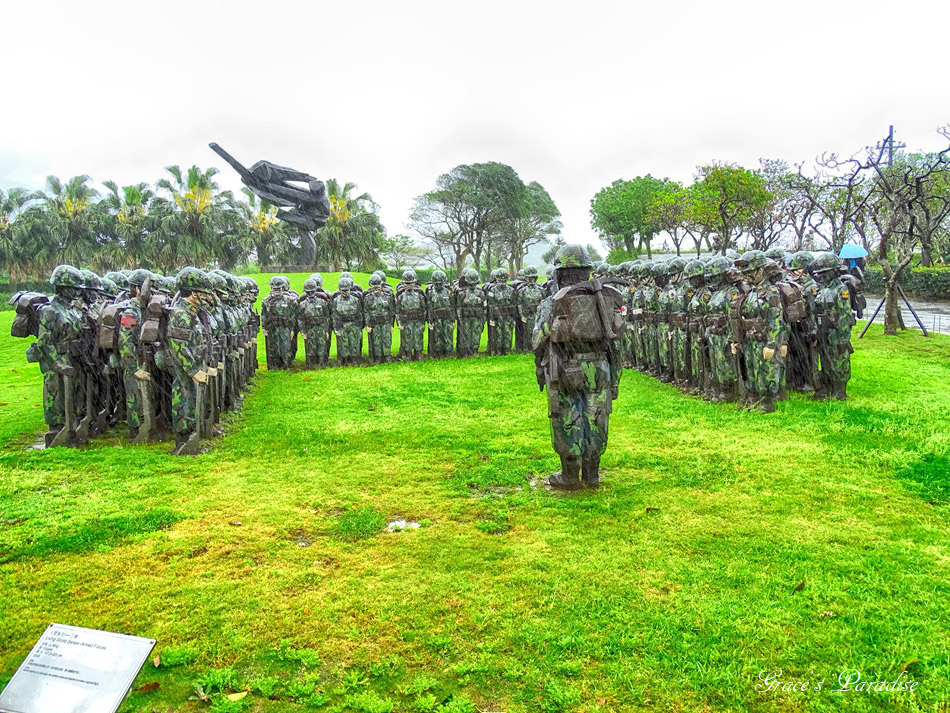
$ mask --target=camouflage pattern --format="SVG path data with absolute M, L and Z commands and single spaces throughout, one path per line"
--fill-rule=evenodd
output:
M 320 287 L 315 279 L 311 278 L 305 281 L 305 291 L 298 301 L 298 325 L 300 334 L 304 340 L 306 359 L 306 368 L 311 369 L 327 366 L 329 358 L 330 336 L 332 331 L 331 316 L 331 305 L 332 295 Z M 318 283 L 322 285 L 322 280 Z
M 676 288 L 668 283 L 668 266 L 663 263 L 656 263 L 653 268 L 654 288 L 648 299 L 647 304 L 648 315 L 652 314 L 652 324 L 650 348 L 655 352 L 654 369 L 654 375 L 665 383 L 671 382 L 673 377 L 670 347 L 670 315 L 676 300 Z
M 401 282 L 396 291 L 396 317 L 400 330 L 400 357 L 407 361 L 417 361 L 421 360 L 424 348 L 424 340 L 426 328 L 426 318 L 427 306 L 424 291 L 417 283 L 414 271 L 406 271 Z
M 538 283 L 538 276 L 537 269 L 532 266 L 527 266 L 520 272 L 524 282 L 517 288 L 516 299 L 518 317 L 515 324 L 515 348 L 518 353 L 532 353 L 532 333 L 541 303 L 546 296 L 544 287 Z
M 171 426 L 179 446 L 197 428 L 197 389 L 207 387 L 196 382 L 202 380 L 205 367 L 204 356 L 205 343 L 199 320 L 198 305 L 180 295 L 172 302 L 164 346 L 164 363 L 172 377 Z
M 428 350 L 431 358 L 445 358 L 452 354 L 454 346 L 455 323 L 456 317 L 456 297 L 451 287 L 447 282 L 444 272 L 437 270 L 433 272 L 432 283 L 427 286 L 425 291 L 429 331 Z
M 353 284 L 351 279 L 341 277 L 339 281 L 339 290 L 333 296 L 331 303 L 331 311 L 333 328 L 337 341 L 337 356 L 341 365 L 359 365 L 361 357 L 361 340 L 364 321 L 362 298 L 360 293 L 353 291 Z
M 785 358 L 787 353 L 788 325 L 784 317 L 782 297 L 768 269 L 773 261 L 763 255 L 761 261 L 758 255 L 748 259 L 749 251 L 741 256 L 745 264 L 744 274 L 752 273 L 754 285 L 742 303 L 740 324 L 742 341 L 742 349 L 746 370 L 747 404 L 767 412 L 773 411 L 785 378 Z
M 65 375 L 70 375 L 73 406 L 71 418 L 77 424 L 81 416 L 81 392 L 75 377 L 77 372 L 72 354 L 79 344 L 82 328 L 82 315 L 75 303 L 75 294 L 69 286 L 57 286 L 55 295 L 49 302 L 41 307 L 39 313 L 39 336 L 29 353 L 35 354 L 43 377 L 43 401 L 44 419 L 52 436 L 66 425 Z M 47 445 L 53 438 L 47 436 Z
M 707 324 L 706 319 L 708 309 L 713 293 L 705 272 L 705 266 L 699 259 L 688 263 L 685 274 L 690 286 L 688 312 L 689 352 L 689 370 L 687 380 L 692 393 L 703 393 L 707 385 L 710 361 L 706 333 Z
M 460 358 L 477 356 L 485 321 L 485 299 L 484 294 L 477 284 L 478 277 L 476 272 L 470 268 L 466 268 L 456 294 L 456 301 L 458 316 L 458 326 L 457 353 Z
M 851 374 L 850 356 L 853 352 L 851 334 L 855 321 L 851 305 L 850 286 L 840 279 L 836 265 L 834 269 L 818 269 L 813 273 L 820 287 L 814 301 L 815 316 L 817 324 L 820 371 L 820 388 L 816 395 L 821 398 L 833 397 L 838 400 L 847 400 L 847 387 Z M 824 261 L 815 260 L 817 265 L 822 266 Z
M 519 317 L 517 302 L 517 296 L 512 286 L 508 282 L 508 272 L 501 268 L 495 271 L 495 280 L 487 286 L 485 293 L 487 310 L 489 338 L 488 343 L 488 354 L 493 355 L 506 355 L 511 353 L 515 319 Z
M 279 276 L 271 279 L 272 291 L 262 302 L 261 317 L 264 332 L 267 366 L 269 370 L 285 370 L 291 368 L 296 356 L 296 337 L 298 330 L 298 306 L 296 297 L 287 289 L 290 281 L 284 282 L 286 278 Z
M 383 282 L 379 276 L 373 275 L 370 279 L 370 289 L 363 294 L 363 306 L 364 310 L 370 363 L 375 364 L 392 362 L 392 333 L 396 312 L 395 301 L 390 291 L 383 288 Z

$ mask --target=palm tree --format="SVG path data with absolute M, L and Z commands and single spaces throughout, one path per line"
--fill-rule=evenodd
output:
M 241 201 L 238 206 L 244 219 L 243 223 L 249 244 L 253 249 L 256 256 L 258 266 L 270 265 L 275 264 L 274 258 L 285 247 L 287 228 L 288 224 L 277 218 L 277 208 L 267 201 L 258 197 L 249 188 L 243 188 L 242 192 L 247 196 L 247 202 Z
M 203 171 L 193 165 L 184 176 L 179 166 L 170 166 L 165 169 L 175 182 L 163 177 L 156 182 L 156 187 L 168 195 L 154 201 L 156 217 L 159 221 L 156 232 L 157 242 L 154 251 L 160 264 L 168 271 L 186 264 L 201 265 L 212 261 L 231 247 L 228 243 L 233 241 L 233 195 L 228 191 L 220 191 L 213 178 L 219 172 L 214 167 Z
M 35 253 L 30 249 L 29 236 L 25 228 L 28 222 L 20 219 L 28 203 L 35 199 L 35 194 L 20 188 L 13 188 L 6 192 L 0 189 L 0 266 L 8 271 L 11 289 L 20 281 L 36 273 Z
M 350 266 L 356 263 L 371 265 L 380 262 L 379 252 L 382 248 L 386 232 L 376 212 L 379 208 L 367 192 L 355 197 L 356 183 L 348 182 L 342 185 L 335 178 L 326 181 L 331 213 L 326 224 L 316 232 L 317 257 L 320 262 L 330 264 L 336 269 L 341 263 Z
M 105 181 L 104 185 L 109 191 L 101 202 L 103 223 L 102 232 L 109 239 L 103 244 L 101 252 L 103 269 L 110 269 L 122 266 L 132 269 L 139 267 L 147 267 L 151 261 L 148 252 L 151 245 L 149 238 L 152 231 L 152 217 L 149 212 L 149 204 L 155 195 L 146 182 L 120 188 L 112 181 Z
M 36 211 L 31 211 L 29 229 L 35 242 L 38 263 L 50 266 L 54 263 L 67 262 L 81 266 L 92 262 L 96 257 L 99 245 L 97 240 L 98 208 L 95 200 L 100 193 L 89 185 L 91 179 L 87 174 L 73 177 L 65 185 L 55 176 L 49 176 L 46 181 L 46 190 L 36 194 L 38 202 Z

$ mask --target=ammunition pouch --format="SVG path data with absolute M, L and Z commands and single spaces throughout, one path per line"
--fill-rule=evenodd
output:
M 154 362 L 157 368 L 162 371 L 170 371 L 170 365 L 168 356 L 164 348 L 158 348 L 154 354 Z
M 38 363 L 40 360 L 40 355 L 35 343 L 33 343 L 27 348 L 26 353 L 26 358 L 28 363 Z
M 516 317 L 518 313 L 516 305 L 489 305 L 489 313 L 492 319 L 495 319 L 507 317 Z
M 459 309 L 460 317 L 469 319 L 476 318 L 484 318 L 484 310 L 480 307 L 464 306 Z
M 726 317 L 721 315 L 715 316 L 707 316 L 705 319 L 705 323 L 713 334 L 721 335 L 727 333 L 728 322 Z
M 274 316 L 269 318 L 263 328 L 270 330 L 276 328 L 293 328 L 296 326 L 296 322 L 293 318 Z
M 742 318 L 740 322 L 741 331 L 747 339 L 759 342 L 764 342 L 767 338 L 766 330 L 767 330 L 766 320 L 762 318 L 754 318 L 748 319 Z
M 192 332 L 186 328 L 170 326 L 166 328 L 166 334 L 169 339 L 180 341 L 188 341 L 192 336 Z
M 443 307 L 430 310 L 432 319 L 449 320 L 455 320 L 455 310 L 450 307 Z
M 703 333 L 705 325 L 704 320 L 700 318 L 701 319 L 693 319 L 688 321 L 688 328 L 687 328 L 690 333 Z
M 392 325 L 393 321 L 393 316 L 390 314 L 373 314 L 368 316 L 366 320 L 369 325 L 374 326 L 387 324 Z
M 560 360 L 558 364 L 558 370 L 557 379 L 561 391 L 567 394 L 577 394 L 582 392 L 587 382 L 586 376 L 577 358 L 572 357 L 567 359 Z
M 688 315 L 682 312 L 678 312 L 671 315 L 671 321 L 673 326 L 678 329 L 687 330 L 689 322 Z
M 665 324 L 669 323 L 671 317 L 667 313 L 657 311 L 655 315 L 654 321 L 658 323 Z
M 425 321 L 426 317 L 425 310 L 419 309 L 415 310 L 410 310 L 397 312 L 397 317 L 402 321 Z
M 644 310 L 642 313 L 642 321 L 647 324 L 653 324 L 656 316 L 656 312 L 649 310 Z
M 350 315 L 339 315 L 335 318 L 338 322 L 346 324 L 347 323 L 351 323 L 362 322 L 362 316 L 358 314 L 354 314 Z

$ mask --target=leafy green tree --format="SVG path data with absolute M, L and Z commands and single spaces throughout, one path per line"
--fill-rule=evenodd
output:
M 18 220 L 28 204 L 34 199 L 34 194 L 21 188 L 13 188 L 6 192 L 0 189 L 0 265 L 8 271 L 11 289 L 19 281 L 25 279 L 36 271 L 36 253 L 30 243 L 25 221 Z
M 681 246 L 687 234 L 685 227 L 686 219 L 689 209 L 690 194 L 679 182 L 668 181 L 664 183 L 662 187 L 653 194 L 647 205 L 647 220 L 657 227 L 659 231 L 666 232 L 674 246 L 677 257 L 681 254 Z
M 756 211 L 767 205 L 772 198 L 761 174 L 734 164 L 716 162 L 698 168 L 697 182 L 702 185 L 702 189 L 694 194 L 693 218 L 715 237 L 714 248 L 723 253 L 731 246 L 735 245 L 737 236 L 747 229 Z
M 258 197 L 249 188 L 243 188 L 242 192 L 247 200 L 238 202 L 238 208 L 243 218 L 241 225 L 242 231 L 254 253 L 259 267 L 275 264 L 275 258 L 287 242 L 288 224 L 277 218 L 278 209 L 267 201 Z
M 355 195 L 356 184 L 351 182 L 341 184 L 335 179 L 329 179 L 326 184 L 330 205 L 330 214 L 326 225 L 318 230 L 315 237 L 318 261 L 322 264 L 328 264 L 338 269 L 341 264 L 349 268 L 359 264 L 370 266 L 380 263 L 380 252 L 383 248 L 386 232 L 377 214 L 378 206 L 368 193 Z
M 48 176 L 45 190 L 36 194 L 37 202 L 28 211 L 28 226 L 31 246 L 36 252 L 36 264 L 44 269 L 56 263 L 66 262 L 81 266 L 90 264 L 97 252 L 98 208 L 96 202 L 99 193 L 90 186 L 91 178 L 85 174 L 73 178 L 64 184 L 55 176 Z
M 636 255 L 645 250 L 648 256 L 652 256 L 652 241 L 660 230 L 651 219 L 648 209 L 651 199 L 669 183 L 667 179 L 655 179 L 650 174 L 630 180 L 618 179 L 609 186 L 601 189 L 592 199 L 590 208 L 591 224 L 610 250 L 621 248 L 632 254 Z
M 109 190 L 100 202 L 101 235 L 105 238 L 96 264 L 102 269 L 149 267 L 152 262 L 149 253 L 151 246 L 150 237 L 155 222 L 149 212 L 149 205 L 154 195 L 148 184 L 142 183 L 120 188 L 114 181 L 105 181 L 103 185 Z

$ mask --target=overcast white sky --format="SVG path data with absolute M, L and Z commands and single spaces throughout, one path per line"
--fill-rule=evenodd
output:
M 404 230 L 413 198 L 433 187 L 437 176 L 462 163 L 500 161 L 547 188 L 563 214 L 564 234 L 569 241 L 597 243 L 587 215 L 591 196 L 614 179 L 646 174 L 690 182 L 697 165 L 717 158 L 753 167 L 760 156 L 810 161 L 824 150 L 849 154 L 885 136 L 889 123 L 912 150 L 938 148 L 937 127 L 950 122 L 950 78 L 946 39 L 950 4 L 944 1 L 856 2 L 835 0 L 683 2 L 381 2 L 177 2 L 53 2 L 18 0 L 4 5 L 0 61 L 6 77 L 0 132 L 0 187 L 40 188 L 49 173 L 65 178 L 81 173 L 123 184 L 156 180 L 170 164 L 220 167 L 222 187 L 240 189 L 238 176 L 206 147 L 215 140 L 247 165 L 263 158 L 326 178 L 354 181 L 381 205 L 381 216 L 391 235 Z

